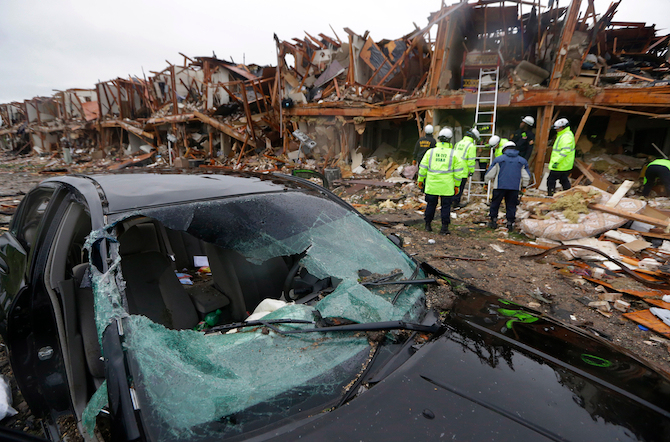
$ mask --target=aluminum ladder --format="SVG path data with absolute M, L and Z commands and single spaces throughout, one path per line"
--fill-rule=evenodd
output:
M 497 107 L 499 79 L 500 67 L 493 69 L 480 69 L 478 87 L 474 128 L 480 130 L 481 144 L 477 144 L 477 151 L 486 146 L 483 139 L 487 140 L 496 133 Z M 468 194 L 467 202 L 469 203 L 472 196 L 478 196 L 485 197 L 488 204 L 492 195 L 491 186 L 487 186 L 486 193 L 472 193 L 472 184 L 479 184 L 484 185 L 483 175 L 487 169 L 479 168 L 478 161 L 475 166 L 475 173 L 479 173 L 482 175 L 481 180 L 476 180 L 474 175 L 469 177 L 467 186 Z M 494 158 L 495 149 L 490 149 L 489 155 L 482 157 L 476 157 L 476 161 L 489 159 L 489 166 Z M 493 90 L 482 90 L 488 88 L 493 85 Z M 493 80 L 488 80 L 488 76 L 492 76 Z

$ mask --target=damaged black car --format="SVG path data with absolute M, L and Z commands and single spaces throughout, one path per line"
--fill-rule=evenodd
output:
M 63 416 L 73 416 L 86 440 L 156 441 L 199 440 L 309 441 L 336 440 L 670 440 L 670 379 L 642 361 L 596 337 L 462 283 L 406 255 L 395 238 L 386 237 L 354 209 L 322 187 L 299 178 L 275 174 L 177 174 L 144 173 L 56 177 L 44 181 L 23 200 L 0 244 L 0 325 L 19 386 L 32 411 L 47 421 L 47 437 L 58 441 L 62 436 L 56 423 Z

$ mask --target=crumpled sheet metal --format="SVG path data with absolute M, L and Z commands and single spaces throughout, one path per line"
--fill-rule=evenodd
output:
M 528 236 L 545 238 L 556 241 L 565 241 L 591 237 L 622 226 L 629 220 L 625 218 L 591 209 L 588 214 L 580 214 L 578 224 L 571 223 L 558 211 L 549 212 L 550 219 L 544 220 L 527 218 L 519 222 L 519 229 Z M 647 204 L 643 201 L 623 197 L 616 207 L 622 210 L 634 213 L 641 211 Z M 595 202 L 604 205 L 613 195 L 591 186 L 587 187 L 599 191 L 602 195 Z

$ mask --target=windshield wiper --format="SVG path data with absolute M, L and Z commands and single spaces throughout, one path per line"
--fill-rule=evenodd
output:
M 216 326 L 204 332 L 206 334 L 228 331 L 233 329 L 240 328 L 264 326 L 282 335 L 289 334 L 307 333 L 352 332 L 360 332 L 390 330 L 405 330 L 416 331 L 426 333 L 434 333 L 439 331 L 443 327 L 437 323 L 429 325 L 400 321 L 388 321 L 369 323 L 340 325 L 320 327 L 308 329 L 285 330 L 281 330 L 274 326 L 276 324 L 288 324 L 292 323 L 305 324 L 315 324 L 314 321 L 291 319 L 267 320 L 266 321 L 260 320 Z
M 266 321 L 258 320 L 226 324 L 213 327 L 205 331 L 205 334 L 209 334 L 219 332 L 227 331 L 238 328 L 253 327 L 262 326 L 266 326 L 270 327 L 270 324 L 301 323 L 299 324 L 315 324 L 315 321 L 304 320 L 294 319 L 278 319 L 276 320 L 264 320 Z
M 277 333 L 282 334 L 314 333 L 347 332 L 360 332 L 390 330 L 408 330 L 426 333 L 434 333 L 442 330 L 442 325 L 435 323 L 431 325 L 427 325 L 402 321 L 386 321 L 370 323 L 351 324 L 320 327 L 308 329 L 285 330 L 280 330 L 275 327 L 269 322 L 265 325 Z

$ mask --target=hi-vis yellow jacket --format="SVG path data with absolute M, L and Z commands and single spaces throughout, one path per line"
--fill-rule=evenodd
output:
M 569 127 L 567 127 L 557 133 L 557 136 L 552 149 L 549 166 L 549 170 L 560 171 L 568 171 L 573 168 L 575 157 L 575 138 Z
M 459 156 L 450 143 L 442 142 L 438 142 L 435 148 L 428 150 L 424 156 L 421 162 L 418 175 L 418 182 L 424 182 L 424 190 L 426 194 L 445 196 L 453 196 L 455 193 L 454 188 L 460 184 L 460 177 L 463 171 L 467 169 L 467 165 Z
M 464 170 L 459 173 L 458 177 L 462 179 L 468 177 L 468 175 L 474 173 L 476 160 L 476 144 L 473 138 L 469 136 L 466 136 L 453 147 L 459 157 L 464 163 Z

